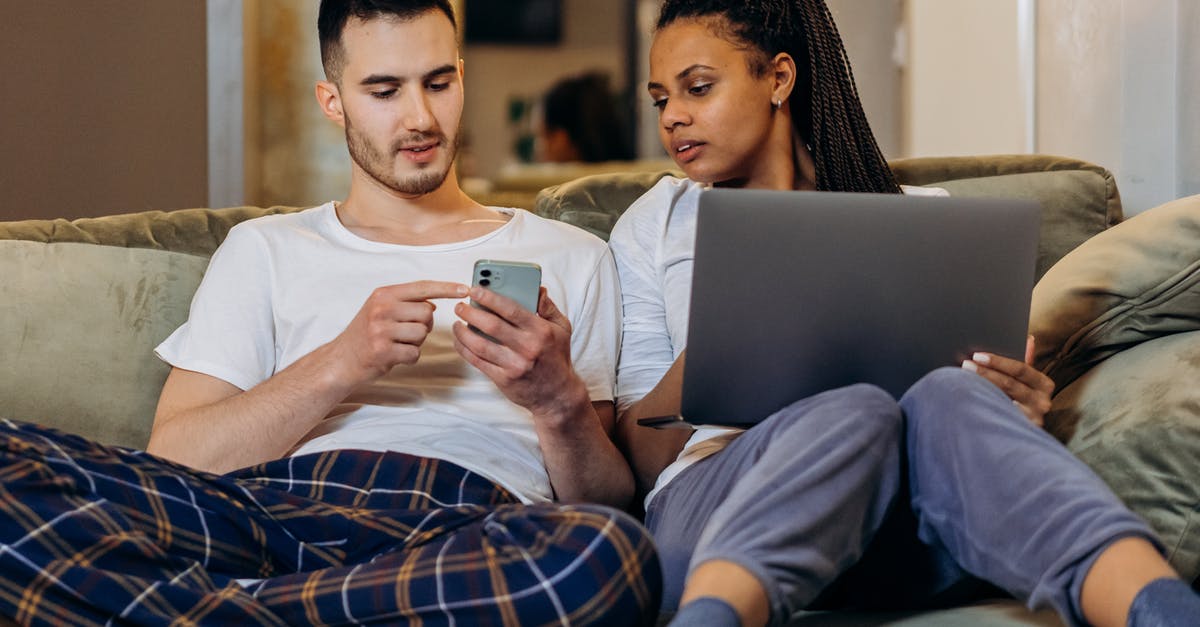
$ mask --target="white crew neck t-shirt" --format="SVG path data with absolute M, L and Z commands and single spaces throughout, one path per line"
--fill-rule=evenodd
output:
M 157 355 L 172 366 L 214 376 L 247 391 L 340 334 L 375 288 L 425 279 L 469 283 L 476 259 L 535 262 L 543 268 L 543 286 L 572 325 L 571 358 L 593 401 L 613 400 L 616 357 L 620 334 L 620 293 L 611 253 L 601 240 L 577 228 L 519 210 L 493 209 L 509 217 L 507 224 L 479 238 L 441 245 L 407 246 L 369 241 L 342 226 L 331 203 L 297 213 L 268 216 L 236 225 L 214 255 L 192 303 L 188 321 L 156 348 Z M 393 451 L 447 460 L 491 479 L 527 502 L 552 500 L 553 493 L 529 412 L 506 399 L 493 382 L 457 354 L 453 347 L 454 300 L 437 300 L 433 328 L 415 365 L 394 367 L 388 374 L 355 390 L 290 451 L 294 455 L 337 449 Z
M 617 411 L 622 413 L 652 390 L 685 348 L 688 328 L 697 213 L 700 194 L 707 186 L 689 179 L 665 177 L 630 205 L 613 228 L 609 243 L 614 255 L 621 283 L 623 306 L 623 342 L 620 353 L 617 382 Z M 722 448 L 724 444 L 699 446 L 703 442 L 739 430 L 714 426 L 698 426 L 675 461 L 661 472 L 645 501 L 647 509 L 658 492 L 685 469 Z M 901 186 L 905 195 L 948 196 L 945 189 Z

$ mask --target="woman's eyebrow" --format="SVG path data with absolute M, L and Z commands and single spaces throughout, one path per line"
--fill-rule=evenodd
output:
M 674 78 L 678 81 L 682 81 L 688 78 L 692 74 L 704 70 L 713 70 L 716 68 L 702 64 L 694 64 L 678 73 Z M 664 85 L 654 82 L 649 82 L 647 85 L 647 90 L 662 89 Z

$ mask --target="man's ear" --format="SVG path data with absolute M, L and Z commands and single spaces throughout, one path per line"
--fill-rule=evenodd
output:
M 786 53 L 778 53 L 772 61 L 771 68 L 774 84 L 772 94 L 772 100 L 782 103 L 786 102 L 793 92 L 797 76 L 797 70 L 795 61 L 791 55 Z
M 335 83 L 327 81 L 317 81 L 315 89 L 315 95 L 322 112 L 326 117 L 339 125 L 344 127 L 345 123 L 345 119 L 338 87 Z

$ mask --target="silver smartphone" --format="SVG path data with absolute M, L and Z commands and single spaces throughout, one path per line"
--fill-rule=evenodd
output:
M 474 265 L 472 284 L 488 289 L 513 300 L 525 309 L 536 313 L 539 299 L 541 282 L 541 269 L 538 264 L 525 262 L 480 259 Z M 470 305 L 486 310 L 486 308 L 472 301 Z M 495 341 L 492 337 L 481 334 Z

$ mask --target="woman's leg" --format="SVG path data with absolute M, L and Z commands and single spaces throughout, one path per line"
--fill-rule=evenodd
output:
M 664 610 L 672 611 L 681 598 L 750 596 L 768 602 L 772 621 L 780 622 L 812 601 L 838 575 L 858 560 L 895 498 L 902 474 L 898 441 L 902 432 L 901 417 L 894 399 L 878 388 L 860 385 L 824 393 L 789 406 L 733 441 L 726 449 L 685 471 L 653 499 L 646 520 L 657 541 L 664 567 Z M 725 598 L 733 607 L 746 606 L 742 618 L 766 614 L 739 599 Z
M 1145 523 L 1123 506 L 1104 483 L 1050 435 L 1032 425 L 1000 390 L 974 374 L 951 368 L 935 371 L 913 386 L 900 402 L 906 416 L 912 506 L 918 518 L 921 540 L 952 555 L 966 570 L 1001 587 L 1033 606 L 1051 605 L 1071 623 L 1123 624 L 1123 615 L 1113 616 L 1091 601 L 1123 599 L 1116 604 L 1127 609 L 1131 588 L 1120 589 L 1120 583 L 1131 584 L 1134 593 L 1150 579 L 1170 574 L 1153 544 L 1155 536 Z

